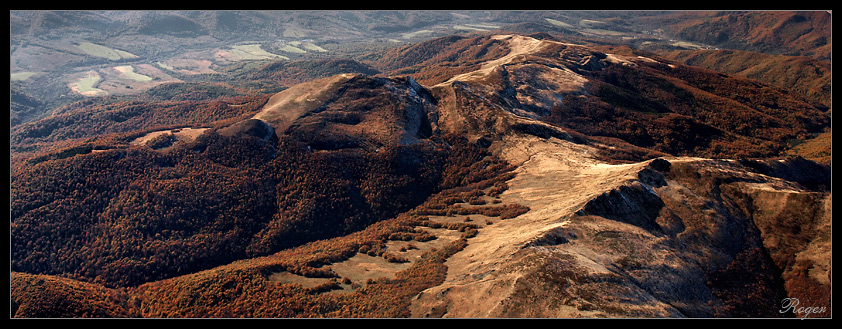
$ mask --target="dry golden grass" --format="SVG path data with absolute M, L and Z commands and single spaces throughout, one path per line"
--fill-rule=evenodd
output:
M 831 139 L 832 135 L 832 131 L 827 131 L 814 138 L 797 145 L 787 151 L 787 155 L 796 156 L 800 156 L 817 162 L 826 165 L 831 165 L 832 151 L 832 144 Z

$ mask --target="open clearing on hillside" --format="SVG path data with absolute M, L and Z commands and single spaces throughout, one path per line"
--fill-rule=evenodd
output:
M 466 224 L 476 229 L 479 235 L 486 228 L 505 221 L 499 217 L 495 217 L 478 214 L 463 215 L 457 214 L 449 215 L 434 215 L 424 216 L 430 225 L 413 227 L 414 232 L 423 232 L 436 238 L 424 241 L 410 240 L 389 240 L 382 244 L 380 250 L 372 249 L 366 253 L 360 252 L 345 260 L 326 265 L 322 268 L 330 269 L 339 278 L 311 278 L 284 271 L 273 273 L 268 276 L 268 280 L 280 283 L 298 284 L 306 288 L 311 288 L 330 283 L 332 280 L 339 285 L 329 293 L 345 293 L 352 292 L 358 288 L 364 286 L 372 280 L 376 281 L 383 278 L 393 279 L 398 272 L 411 268 L 425 253 L 443 249 L 464 236 Z M 481 199 L 486 203 L 477 205 L 462 202 L 453 205 L 465 209 L 485 207 L 487 204 L 504 205 L 500 198 L 487 195 L 492 188 L 486 188 Z
M 296 47 L 300 47 L 305 49 L 306 50 L 314 51 L 319 52 L 328 52 L 328 50 L 324 49 L 313 43 L 308 41 L 290 41 L 288 44 Z
M 302 29 L 304 28 L 293 27 L 289 27 L 285 29 L 284 30 L 282 34 L 284 37 L 299 38 L 303 38 L 308 36 L 308 30 Z
M 171 134 L 174 136 L 175 140 L 174 144 L 178 142 L 188 142 L 192 141 L 206 131 L 209 128 L 178 128 L 174 129 L 155 131 L 146 134 L 131 141 L 130 144 L 135 145 L 144 145 L 151 140 L 157 137 L 167 134 Z
M 303 43 L 302 47 L 303 47 L 307 50 L 319 52 L 327 52 L 329 51 L 315 44 L 311 43 Z
M 480 27 L 465 25 L 454 25 L 452 28 L 456 30 L 473 31 L 487 31 L 490 29 Z
M 672 46 L 689 49 L 707 49 L 714 48 L 703 44 L 696 43 L 688 41 L 673 41 L 669 44 Z
M 358 253 L 346 260 L 325 266 L 333 271 L 339 278 L 311 278 L 284 271 L 272 273 L 268 276 L 268 280 L 280 283 L 299 284 L 306 288 L 311 288 L 337 280 L 340 289 L 331 290 L 330 293 L 345 293 L 352 292 L 372 280 L 376 281 L 383 278 L 392 279 L 399 272 L 410 268 L 426 252 L 436 249 L 440 249 L 460 238 L 464 233 L 456 229 L 436 228 L 419 226 L 415 228 L 423 230 L 437 238 L 425 242 L 414 241 L 399 241 L 391 240 L 385 243 L 382 256 L 374 256 L 363 253 Z M 474 223 L 481 233 L 483 227 L 492 225 L 502 219 L 481 215 L 456 215 L 452 216 L 427 216 L 431 222 L 443 224 Z M 386 255 L 404 260 L 399 262 L 392 262 L 386 259 Z M 466 208 L 474 206 L 466 204 L 460 204 Z
M 279 50 L 288 52 L 293 53 L 297 53 L 302 54 L 307 53 L 308 50 L 322 53 L 326 53 L 328 50 L 318 46 L 314 43 L 310 41 L 293 41 L 287 42 L 279 41 L 277 42 Z
M 89 76 L 79 80 L 76 84 L 79 92 L 83 94 L 87 94 L 93 92 L 100 92 L 103 90 L 93 87 L 102 79 L 98 76 Z
M 626 34 L 627 33 L 610 30 L 602 29 L 584 29 L 583 33 L 596 35 L 609 36 L 621 36 Z
M 155 66 L 148 64 L 141 64 L 137 65 L 125 65 L 99 69 L 86 72 L 84 76 L 77 76 L 76 80 L 69 84 L 69 88 L 80 95 L 91 97 L 110 95 L 120 95 L 133 94 L 167 82 L 175 82 L 180 81 L 165 73 Z
M 605 24 L 605 22 L 595 20 L 583 19 L 581 20 L 580 20 L 578 24 L 581 26 L 590 28 L 596 26 Z
M 465 26 L 477 28 L 488 29 L 495 29 L 500 28 L 498 27 L 500 26 L 486 23 L 471 23 L 469 24 L 464 24 Z

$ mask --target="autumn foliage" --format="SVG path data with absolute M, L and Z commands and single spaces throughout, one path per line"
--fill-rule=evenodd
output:
M 53 318 L 64 317 L 97 318 L 138 317 L 139 314 L 130 295 L 124 291 L 105 288 L 100 285 L 87 283 L 45 275 L 36 275 L 13 272 L 10 275 L 11 288 L 10 293 L 10 317 L 42 318 L 47 317 Z
M 110 286 L 134 287 L 110 304 L 118 316 L 177 317 L 404 317 L 411 297 L 426 288 L 440 283 L 445 274 L 444 259 L 464 246 L 465 240 L 477 233 L 469 224 L 451 228 L 463 232 L 464 237 L 443 249 L 431 251 L 394 278 L 367 282 L 350 294 L 325 294 L 337 287 L 339 278 L 311 288 L 267 281 L 267 273 L 284 270 L 309 277 L 333 278 L 334 274 L 322 266 L 348 258 L 361 251 L 395 262 L 406 262 L 400 256 L 382 252 L 382 244 L 390 240 L 423 242 L 435 238 L 418 227 L 435 226 L 422 215 L 484 193 L 479 190 L 494 188 L 500 193 L 513 168 L 463 138 L 444 137 L 450 146 L 447 151 L 427 145 L 405 146 L 370 154 L 342 151 L 312 153 L 294 141 L 282 139 L 275 150 L 278 156 L 261 164 L 244 162 L 232 169 L 230 156 L 250 150 L 256 152 L 254 143 L 235 143 L 230 139 L 211 133 L 190 144 L 162 153 L 143 148 L 83 155 L 42 163 L 15 182 L 13 234 L 13 267 L 22 271 L 50 273 L 81 280 L 63 280 L 116 292 L 121 290 L 83 283 L 88 280 Z M 44 306 L 31 306 L 25 316 L 84 316 L 90 313 L 53 313 L 54 303 L 43 301 Z M 59 173 L 63 167 L 86 168 L 98 163 L 100 171 L 76 172 L 75 180 L 43 173 Z M 490 205 L 470 212 L 503 217 L 511 207 Z M 47 184 L 57 190 L 52 199 L 44 194 Z M 468 176 L 460 169 L 480 162 Z M 134 301 L 126 311 L 119 308 L 124 299 Z M 49 208 L 64 211 L 64 215 L 42 213 Z M 52 218 L 49 222 L 35 221 L 34 214 Z M 94 228 L 102 233 L 96 236 L 86 233 Z M 260 175 L 264 180 L 246 179 Z M 375 194 L 378 189 L 391 193 Z M 46 202 L 50 207 L 37 206 Z
M 792 314 L 781 314 L 781 303 L 787 296 L 779 271 L 772 261 L 767 252 L 761 248 L 751 248 L 743 251 L 729 264 L 724 268 L 712 273 L 707 283 L 714 296 L 722 300 L 724 305 L 714 307 L 716 317 L 763 318 L 769 318 L 786 317 Z
M 478 225 L 470 220 L 446 223 L 430 220 L 431 216 L 481 215 L 506 220 L 530 211 L 523 205 L 498 203 L 516 168 L 490 153 L 485 144 L 438 132 L 425 112 L 436 105 L 432 95 L 419 88 L 390 93 L 412 80 L 356 78 L 333 94 L 330 102 L 268 138 L 224 129 L 255 115 L 270 96 L 241 93 L 224 84 L 161 86 L 136 99 L 92 99 L 68 105 L 47 118 L 15 126 L 11 130 L 10 225 L 10 265 L 12 273 L 12 316 L 38 317 L 405 317 L 412 297 L 444 280 L 447 259 L 478 233 Z M 784 152 L 792 140 L 803 140 L 829 126 L 828 114 L 777 88 L 687 67 L 643 62 L 637 67 L 610 65 L 599 70 L 579 71 L 590 79 L 583 95 L 571 95 L 536 118 L 569 131 L 576 140 L 605 146 L 602 157 L 626 163 L 668 154 L 734 158 L 775 156 Z M 485 37 L 447 37 L 386 53 L 376 70 L 412 75 L 423 84 L 439 83 L 456 74 L 477 69 L 484 61 L 508 53 L 503 42 Z M 765 316 L 756 309 L 772 309 L 783 287 L 764 249 L 742 251 L 730 264 L 711 273 L 707 286 L 724 305 L 715 306 L 722 316 Z M 387 241 L 424 242 L 436 239 L 427 229 L 458 230 L 459 239 L 427 252 L 393 278 L 349 283 L 325 266 L 364 253 L 397 264 L 411 263 L 400 255 L 383 251 Z M 349 60 L 272 64 L 252 74 L 257 78 L 290 81 L 333 72 L 333 64 L 373 73 L 375 69 Z M 137 146 L 131 142 L 149 132 L 197 126 L 208 130 L 190 141 L 176 141 L 171 133 Z M 328 280 L 314 287 L 272 282 L 267 276 L 280 271 Z M 822 289 L 806 276 L 788 283 L 803 291 Z M 416 131 L 406 132 L 408 108 L 414 111 Z M 357 287 L 349 293 L 331 293 L 345 283 Z M 296 74 L 272 75 L 273 68 Z
M 629 144 L 627 154 L 661 153 L 721 158 L 764 157 L 781 155 L 789 146 L 790 141 L 807 139 L 829 126 L 829 118 L 822 107 L 817 107 L 799 96 L 746 79 L 725 76 L 714 72 L 678 65 L 669 66 L 658 63 L 641 63 L 635 68 L 619 65 L 608 66 L 598 71 L 590 72 L 595 78 L 589 86 L 589 96 L 569 97 L 561 104 L 551 109 L 550 114 L 541 120 L 572 129 L 587 136 L 617 139 Z

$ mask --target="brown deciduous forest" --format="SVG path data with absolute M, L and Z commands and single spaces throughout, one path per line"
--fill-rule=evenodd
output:
M 801 158 L 771 162 L 757 160 L 779 157 L 798 144 L 830 130 L 830 107 L 783 88 L 663 60 L 611 62 L 582 46 L 555 44 L 516 58 L 533 66 L 510 76 L 505 65 L 441 89 L 429 88 L 459 74 L 473 71 L 513 50 L 505 39 L 464 35 L 443 37 L 367 55 L 368 62 L 351 59 L 326 59 L 249 64 L 233 68 L 231 81 L 217 77 L 215 82 L 163 84 L 131 97 L 91 98 L 62 106 L 43 118 L 10 127 L 10 233 L 11 315 L 21 317 L 408 317 L 412 297 L 445 281 L 447 258 L 459 251 L 485 226 L 528 213 L 531 208 L 499 199 L 519 170 L 494 151 L 511 136 L 561 140 L 597 151 L 593 162 L 630 163 L 666 156 L 727 158 L 758 173 L 797 183 L 815 191 L 829 191 L 829 169 Z M 715 317 L 775 317 L 776 306 L 788 290 L 814 296 L 819 301 L 830 300 L 830 291 L 809 275 L 808 262 L 784 257 L 801 249 L 768 250 L 758 243 L 737 248 L 732 257 L 706 272 L 706 289 L 716 298 Z M 692 193 L 736 208 L 746 221 L 756 219 L 751 198 L 722 187 L 722 181 L 737 178 L 702 177 L 689 165 L 675 165 L 671 177 L 702 188 Z M 299 110 L 291 99 L 319 98 L 316 106 L 266 121 L 256 119 L 277 90 L 302 82 L 346 72 L 357 73 L 326 91 L 310 84 L 281 104 Z M 355 283 L 328 267 L 362 254 L 401 268 L 391 277 Z M 516 75 L 555 73 L 559 85 L 576 76 L 576 91 L 562 94 L 547 86 L 515 87 Z M 815 238 L 800 233 L 814 222 L 801 221 L 775 227 L 803 245 Z M 280 271 L 321 282 L 312 287 L 270 279 Z M 442 237 L 431 233 L 444 230 L 449 238 L 409 259 L 403 252 Z M 33 101 L 19 94 L 12 119 L 19 121 Z M 539 89 L 554 96 L 553 105 L 540 109 L 537 101 Z M 386 251 L 386 244 L 401 241 L 401 253 Z M 464 124 L 464 135 L 446 131 Z M 464 117 L 467 123 L 438 121 Z M 775 216 L 799 218 L 783 211 Z M 817 198 L 803 204 L 819 205 Z
M 829 118 L 824 111 L 826 107 L 809 101 L 780 89 L 762 85 L 750 80 L 725 76 L 714 72 L 678 65 L 672 68 L 662 64 L 642 64 L 634 69 L 623 66 L 610 66 L 593 74 L 599 77 L 588 86 L 590 96 L 569 97 L 561 104 L 551 109 L 550 114 L 541 120 L 572 129 L 587 136 L 618 139 L 633 145 L 657 152 L 676 155 L 691 155 L 719 158 L 755 158 L 777 156 L 789 148 L 792 141 L 808 139 L 829 125 Z
M 483 172 L 496 172 L 507 167 L 493 164 L 487 171 L 477 170 L 470 164 L 487 161 L 481 148 L 457 137 L 447 138 L 448 149 L 443 148 L 444 140 L 401 146 L 384 146 L 376 152 L 360 152 L 357 148 L 314 152 L 294 136 L 284 136 L 277 141 L 268 141 L 245 135 L 223 136 L 210 131 L 190 143 L 177 144 L 162 153 L 142 146 L 95 151 L 92 147 L 78 147 L 30 160 L 11 181 L 12 267 L 15 271 L 59 275 L 104 284 L 110 287 L 124 287 L 194 272 L 243 258 L 265 255 L 312 241 L 344 235 L 400 213 L 420 204 L 434 193 L 480 179 Z M 148 122 L 137 117 L 149 118 L 139 106 L 119 103 L 100 113 L 138 111 L 124 122 Z M 42 135 L 20 133 L 27 138 L 70 139 L 71 124 Z M 199 117 L 225 106 L 215 103 L 186 113 Z M 103 131 L 131 130 L 112 123 L 103 127 Z M 56 120 L 69 120 L 78 116 L 69 114 Z

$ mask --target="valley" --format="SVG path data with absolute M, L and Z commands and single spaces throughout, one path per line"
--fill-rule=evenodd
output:
M 11 318 L 794 318 L 803 314 L 781 309 L 784 300 L 825 307 L 809 317 L 832 318 L 831 121 L 829 58 L 824 57 L 823 29 L 804 27 L 829 18 L 816 13 L 406 11 L 180 12 L 12 12 L 12 100 L 10 146 Z M 803 35 L 760 57 L 768 38 L 745 38 L 743 50 L 712 49 L 741 42 L 700 38 L 697 31 L 731 32 L 725 18 L 755 26 L 756 33 L 790 41 L 795 30 Z M 34 73 L 33 62 L 62 57 L 52 68 Z M 62 40 L 57 26 L 77 32 L 75 41 Z M 758 20 L 789 18 L 770 27 Z M 48 40 L 66 45 L 39 49 Z
M 645 30 L 637 30 L 591 17 L 589 12 L 523 12 L 508 18 L 503 12 L 465 11 L 418 12 L 417 19 L 414 12 L 382 11 L 325 12 L 291 11 L 260 12 L 238 11 L 201 12 L 197 11 L 77 12 L 13 11 L 10 72 L 13 87 L 36 97 L 49 107 L 55 107 L 89 97 L 135 95 L 161 84 L 200 81 L 207 79 L 226 79 L 226 75 L 254 62 L 289 61 L 350 57 L 363 59 L 378 51 L 403 46 L 417 41 L 449 35 L 513 30 L 527 32 L 519 24 L 544 17 L 541 25 L 562 29 L 577 39 L 598 38 L 643 41 L 650 47 L 674 44 L 679 41 Z M 317 29 L 302 24 L 313 14 L 325 14 L 323 25 Z M 33 120 L 48 114 L 48 108 L 41 107 L 23 121 Z M 115 74 L 115 70 L 134 70 L 137 74 Z M 52 31 L 43 27 L 54 23 L 59 29 Z M 60 34 L 63 28 L 72 31 L 68 36 Z M 692 44 L 691 49 L 710 47 Z M 291 20 L 281 24 L 275 23 L 282 20 Z

